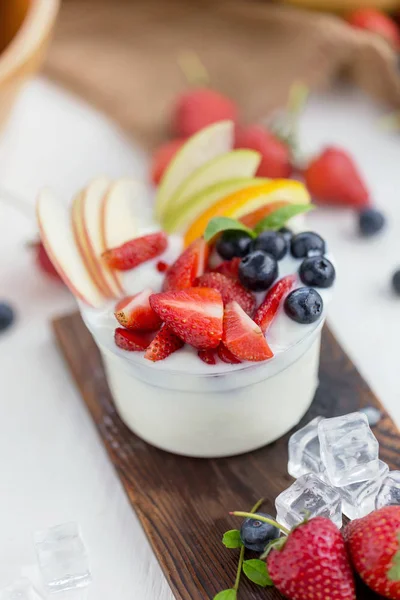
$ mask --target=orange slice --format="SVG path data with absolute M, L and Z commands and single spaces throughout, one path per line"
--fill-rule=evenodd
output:
M 220 200 L 201 214 L 191 225 L 187 231 L 184 240 L 186 246 L 199 237 L 202 236 L 210 220 L 215 217 L 220 216 L 224 216 L 238 219 L 265 206 L 273 203 L 282 202 L 301 204 L 306 204 L 310 202 L 310 197 L 304 185 L 298 181 L 281 179 L 277 179 L 256 187 L 246 188 L 236 192 Z
M 240 220 L 243 224 L 250 228 L 254 228 L 259 222 L 265 218 L 271 213 L 278 209 L 283 207 L 290 203 L 286 201 L 278 201 L 264 206 L 250 213 L 243 216 Z

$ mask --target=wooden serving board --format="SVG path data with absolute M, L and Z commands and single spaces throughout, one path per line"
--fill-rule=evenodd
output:
M 147 444 L 131 432 L 118 417 L 106 380 L 99 352 L 78 313 L 56 320 L 53 325 L 57 340 L 108 452 L 175 596 L 179 600 L 211 600 L 216 593 L 233 585 L 237 566 L 238 550 L 227 550 L 220 541 L 225 530 L 239 527 L 240 522 L 227 514 L 232 510 L 248 510 L 261 496 L 266 498 L 262 511 L 274 514 L 274 498 L 293 481 L 287 473 L 287 445 L 289 434 L 263 449 L 233 458 L 211 459 L 195 459 L 180 457 L 157 449 Z M 380 443 L 380 457 L 393 469 L 400 469 L 400 436 L 394 424 L 329 329 L 324 328 L 320 372 L 320 385 L 312 405 L 300 426 L 319 414 L 328 417 L 347 413 L 368 405 L 378 407 L 385 415 L 373 430 Z M 250 583 L 243 575 L 238 600 L 278 600 L 283 598 L 277 590 L 260 588 Z M 378 597 L 360 584 L 356 598 L 371 600 Z

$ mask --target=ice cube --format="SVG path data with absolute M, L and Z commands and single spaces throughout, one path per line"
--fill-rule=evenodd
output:
M 379 461 L 378 457 L 379 445 L 369 426 L 366 415 L 357 412 L 342 416 L 322 420 L 318 425 L 318 430 L 322 460 L 326 469 L 328 478 L 332 485 L 340 487 L 379 477 Z
M 390 471 L 386 478 L 384 480 L 376 498 L 375 505 L 376 509 L 391 505 L 400 505 L 400 471 Z
M 379 461 L 379 476 L 376 478 L 348 485 L 348 486 L 337 488 L 342 498 L 342 511 L 350 520 L 360 518 L 368 514 L 374 510 L 376 498 L 382 483 L 389 471 L 388 465 L 382 461 Z
M 324 482 L 311 472 L 298 478 L 289 488 L 284 491 L 277 497 L 275 502 L 277 514 L 277 521 L 289 529 L 301 522 L 306 516 L 306 512 L 311 517 L 321 516 L 329 518 L 340 528 L 342 525 L 342 517 L 341 500 L 339 492 L 333 487 Z
M 291 476 L 297 478 L 307 473 L 313 473 L 318 474 L 324 472 L 324 467 L 320 455 L 320 446 L 318 436 L 318 423 L 322 421 L 322 417 L 316 417 L 305 426 L 292 435 L 289 440 L 289 454 L 288 471 Z
M 56 592 L 85 587 L 92 581 L 88 563 L 88 556 L 80 534 L 79 527 L 76 523 L 65 523 L 43 531 L 35 532 L 34 541 L 39 564 L 45 585 L 50 592 Z
M 28 579 L 20 579 L 9 586 L 0 591 L 0 600 L 43 600 L 43 597 L 39 595 L 37 591 L 33 587 L 31 583 Z

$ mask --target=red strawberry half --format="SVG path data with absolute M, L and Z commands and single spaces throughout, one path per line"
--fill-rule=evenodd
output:
M 211 365 L 215 365 L 216 364 L 215 351 L 213 350 L 198 350 L 198 355 L 201 360 L 207 364 Z
M 334 147 L 330 147 L 326 149 L 309 164 L 304 174 L 306 184 L 313 197 L 317 199 L 320 204 L 327 204 L 348 206 L 358 208 L 362 208 L 368 206 L 370 200 L 367 188 L 351 156 L 345 151 L 339 148 Z
M 116 345 L 120 348 L 129 351 L 142 351 L 146 349 L 149 345 L 152 339 L 153 335 L 140 332 L 127 330 L 123 328 L 117 328 L 115 331 L 114 338 Z
M 263 361 L 274 356 L 260 328 L 244 311 L 235 300 L 226 306 L 224 315 L 223 332 L 223 343 L 232 354 L 237 358 L 242 360 L 257 361 Z
M 144 357 L 149 360 L 155 362 L 162 360 L 181 348 L 185 343 L 171 331 L 167 326 L 163 325 L 147 349 Z
M 195 88 L 187 91 L 178 96 L 172 115 L 172 126 L 175 133 L 180 136 L 190 136 L 207 126 L 222 120 L 231 120 L 235 122 L 238 117 L 238 109 L 235 103 L 231 99 L 217 91 L 209 88 Z
M 163 286 L 163 291 L 178 290 L 187 288 L 193 286 L 195 279 L 203 274 L 208 257 L 209 250 L 207 245 L 203 238 L 199 238 L 193 242 L 169 268 L 166 274 Z
M 254 311 L 256 303 L 254 296 L 239 283 L 219 273 L 206 273 L 196 280 L 195 285 L 201 287 L 209 287 L 218 290 L 221 294 L 224 305 L 225 305 L 232 301 L 236 301 L 243 309 L 247 314 L 252 315 Z
M 220 359 L 224 362 L 228 364 L 239 364 L 242 362 L 234 356 L 222 342 L 221 342 L 219 346 L 218 347 L 217 352 Z
M 215 272 L 220 273 L 225 276 L 235 280 L 238 280 L 239 265 L 242 259 L 237 257 L 223 262 L 211 271 Z
M 222 337 L 223 311 L 223 305 L 220 293 L 210 288 L 190 288 L 183 290 L 173 291 L 152 295 L 149 300 L 153 309 L 174 333 L 185 342 L 199 349 L 217 348 Z
M 128 296 L 119 301 L 115 308 L 115 316 L 121 325 L 127 329 L 149 331 L 157 330 L 161 325 L 161 320 L 151 307 L 149 302 L 149 298 L 153 293 L 152 289 L 148 288 L 133 296 Z
M 400 600 L 400 506 L 389 506 L 375 511 L 364 517 L 350 522 L 345 531 L 345 537 L 353 565 L 360 576 L 368 586 L 378 594 L 393 600 Z
M 156 257 L 161 254 L 166 250 L 168 243 L 167 235 L 163 232 L 158 232 L 141 237 L 136 238 L 122 245 L 122 246 L 105 251 L 102 256 L 108 266 L 114 269 L 123 271 L 132 269 L 143 263 Z
M 318 517 L 309 520 L 292 530 L 281 549 L 273 549 L 269 554 L 267 560 L 268 571 L 275 586 L 284 596 L 294 600 L 356 600 L 355 584 L 344 541 L 339 529 L 327 518 Z
M 265 334 L 278 311 L 279 307 L 283 300 L 293 287 L 296 280 L 296 275 L 289 275 L 278 281 L 268 292 L 263 302 L 257 310 L 254 319 L 255 323 L 260 326 L 261 330 Z

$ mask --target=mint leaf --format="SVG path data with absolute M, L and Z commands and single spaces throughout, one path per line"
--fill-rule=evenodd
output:
M 397 551 L 393 557 L 392 561 L 392 565 L 387 574 L 389 580 L 392 581 L 399 581 L 400 579 L 400 549 Z M 400 531 L 397 535 L 397 538 L 400 543 Z
M 222 539 L 222 543 L 228 548 L 238 548 L 242 546 L 243 545 L 240 536 L 240 531 L 238 530 L 230 530 L 226 532 L 225 532 Z
M 215 217 L 210 220 L 207 226 L 204 234 L 204 238 L 206 242 L 212 239 L 217 234 L 227 230 L 237 230 L 245 232 L 252 237 L 256 237 L 253 231 L 238 220 L 227 217 Z
M 255 230 L 256 234 L 258 234 L 265 230 L 278 230 L 284 226 L 289 219 L 299 214 L 307 212 L 315 208 L 310 204 L 290 204 L 274 211 L 256 225 Z
M 260 586 L 265 587 L 274 585 L 268 573 L 265 561 L 257 559 L 252 559 L 244 561 L 243 566 L 243 570 L 248 579 L 249 579 L 254 583 Z
M 237 592 L 234 588 L 230 589 L 224 590 L 220 592 L 215 596 L 214 596 L 213 600 L 236 600 L 237 598 Z

